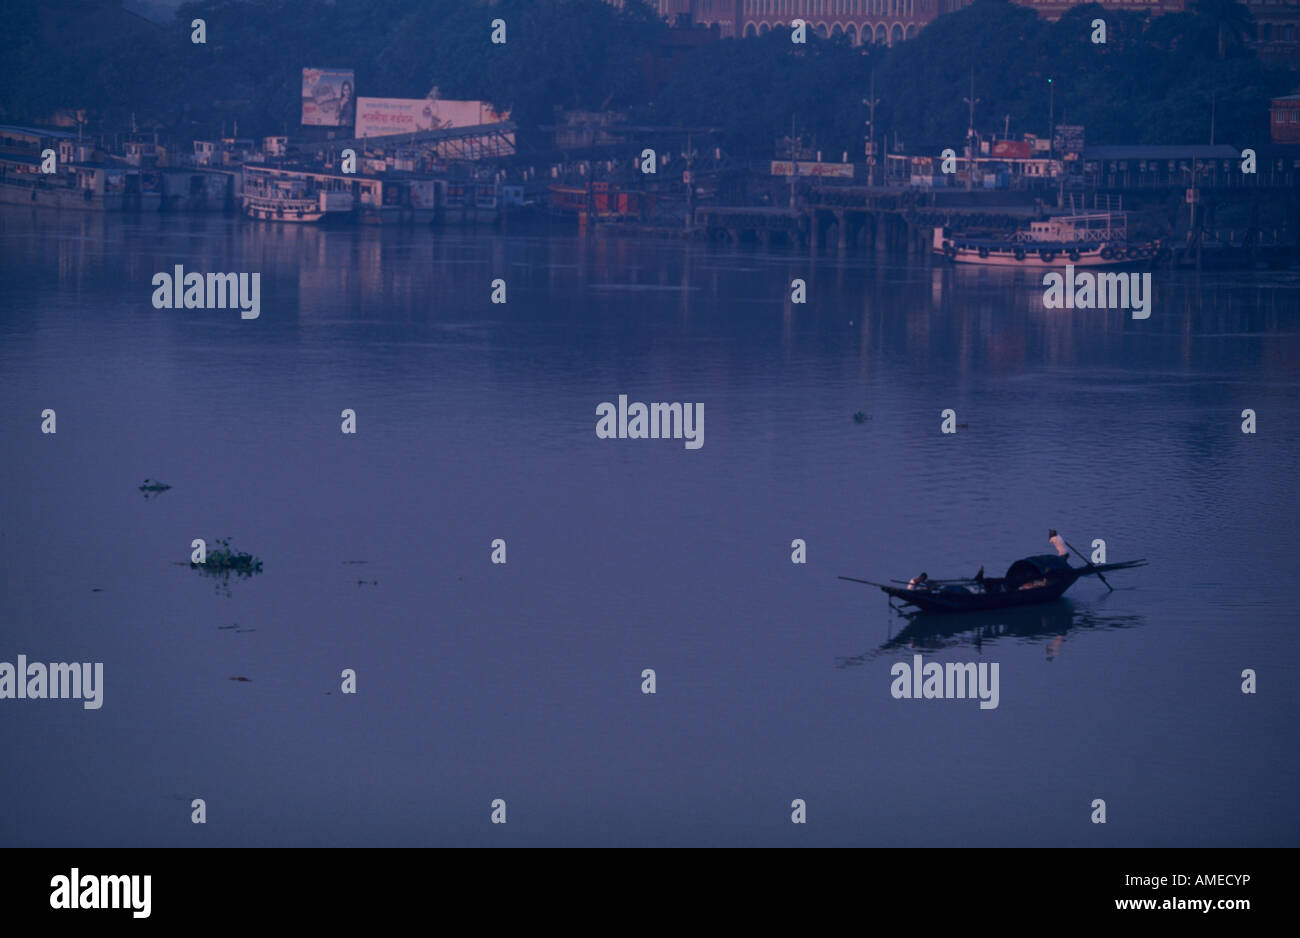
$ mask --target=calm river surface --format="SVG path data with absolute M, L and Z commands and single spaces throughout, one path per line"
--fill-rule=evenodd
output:
M 580 239 L 573 233 L 279 227 L 214 216 L 116 217 L 6 209 L 0 226 L 0 661 L 103 662 L 103 708 L 68 700 L 0 700 L 0 845 L 816 845 L 1295 846 L 1300 840 L 1297 428 L 1300 424 L 1300 274 L 1156 272 L 1151 318 L 1135 322 L 1123 311 L 1043 310 L 1041 283 L 1027 274 L 954 268 L 896 254 L 838 258 L 661 241 Z M 1050 526 L 1083 551 L 1104 538 L 1109 561 L 1148 558 L 1150 567 L 1080 580 L 1061 602 L 1017 614 L 960 617 L 906 633 L 879 590 L 836 579 L 1000 575 L 1015 558 L 1047 552 Z M 154 309 L 152 277 L 177 265 L 198 272 L 261 272 L 261 318 L 242 322 L 237 310 Z M 927 661 L 999 663 L 1000 701 L 893 699 L 890 666 L 921 652 Z M 596 406 L 623 393 L 633 401 L 703 403 L 704 442 L 596 438 Z M 192 539 L 255 553 L 264 572 L 224 584 L 188 568 Z M 148 499 L 137 488 L 148 477 L 173 487 Z M 791 304 L 791 279 L 806 279 L 808 303 Z M 792 800 L 807 802 L 807 825 L 791 824 Z M 191 824 L 192 799 L 205 799 L 207 824 Z M 491 563 L 493 539 L 507 541 L 507 564 Z M 807 564 L 791 563 L 793 539 L 807 541 Z M 496 798 L 507 802 L 508 824 L 490 823 Z M 356 435 L 340 432 L 343 409 L 356 411 Z M 490 302 L 495 278 L 507 282 L 508 303 Z M 57 433 L 41 434 L 44 409 L 57 411 Z M 1089 822 L 1096 798 L 1106 801 L 1107 824 Z M 356 694 L 341 693 L 342 670 L 356 671 Z M 1241 432 L 1244 409 L 1256 411 L 1258 433 Z M 1241 693 L 1246 668 L 1257 672 L 1258 693 Z M 640 692 L 645 668 L 655 669 L 657 693 Z M 940 433 L 945 408 L 965 427 Z

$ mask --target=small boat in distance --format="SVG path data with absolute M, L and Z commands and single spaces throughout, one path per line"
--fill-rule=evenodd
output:
M 943 255 L 953 262 L 992 266 L 1047 267 L 1067 262 L 1077 267 L 1104 266 L 1168 258 L 1169 250 L 1159 241 L 1133 242 L 1129 241 L 1127 213 L 1110 209 L 1088 212 L 1073 210 L 1073 203 L 1069 213 L 1030 223 L 1029 227 L 1004 238 L 975 238 L 949 233 L 946 228 L 934 228 L 932 244 L 933 253 Z
M 878 587 L 891 597 L 890 604 L 896 599 L 921 611 L 947 613 L 987 610 L 1030 605 L 1059 599 L 1080 576 L 1097 575 L 1105 582 L 1104 573 L 1143 566 L 1148 562 L 1140 560 L 1072 567 L 1067 557 L 1055 555 L 1037 555 L 1016 560 L 1001 578 L 982 577 L 942 580 L 929 579 L 919 588 L 911 588 L 907 585 L 894 586 L 843 576 L 838 578 Z

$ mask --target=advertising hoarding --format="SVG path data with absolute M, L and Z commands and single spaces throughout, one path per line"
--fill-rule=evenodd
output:
M 508 113 L 498 113 L 485 101 L 458 101 L 438 99 L 362 98 L 358 99 L 355 135 L 359 138 L 411 133 L 441 129 L 473 126 L 502 122 L 508 118 Z
M 319 126 L 351 128 L 355 119 L 357 104 L 354 75 L 352 69 L 316 68 L 302 68 L 302 110 L 301 123 L 306 126 Z
M 854 164 L 846 163 L 833 163 L 806 161 L 800 161 L 796 163 L 791 161 L 771 161 L 771 175 L 793 176 L 792 175 L 828 178 L 854 178 Z
M 1081 153 L 1084 147 L 1084 125 L 1056 125 L 1053 146 L 1056 152 L 1064 154 Z
M 1029 142 L 1021 141 L 1001 140 L 994 143 L 992 149 L 992 157 L 1027 159 L 1032 156 L 1032 147 Z

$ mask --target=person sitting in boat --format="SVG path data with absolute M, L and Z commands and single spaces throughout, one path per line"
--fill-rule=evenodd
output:
M 1063 540 L 1054 528 L 1049 531 L 1049 541 L 1056 549 L 1059 556 L 1066 556 L 1068 552 L 1067 548 Z
M 930 588 L 928 582 L 928 573 L 922 572 L 918 576 L 911 579 L 907 585 L 908 589 L 913 590 L 927 590 Z

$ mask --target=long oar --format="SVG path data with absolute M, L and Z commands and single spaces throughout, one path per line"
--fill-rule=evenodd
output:
M 850 581 L 884 588 L 882 584 L 851 577 L 840 576 L 836 578 Z
M 1099 578 L 1107 586 L 1108 590 L 1113 591 L 1113 587 L 1111 587 L 1099 569 L 1083 554 L 1062 538 L 1067 547 L 1078 555 L 1084 560 L 1087 565 Z

